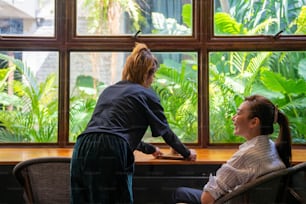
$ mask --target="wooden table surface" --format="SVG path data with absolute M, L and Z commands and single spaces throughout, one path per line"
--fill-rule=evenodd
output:
M 161 165 L 169 165 L 173 164 L 177 165 L 200 164 L 221 164 L 227 161 L 233 154 L 237 150 L 236 148 L 228 149 L 202 148 L 204 149 L 195 149 L 197 153 L 197 160 L 193 162 L 189 161 L 182 160 L 164 159 L 156 159 L 151 155 L 147 155 L 137 151 L 135 151 L 135 161 L 137 165 L 148 165 L 152 164 Z M 43 157 L 55 157 L 59 156 L 62 157 L 71 157 L 72 153 L 72 148 L 47 148 L 0 148 L 0 165 L 14 165 L 22 161 L 34 158 Z M 306 149 L 293 149 L 293 156 L 292 160 L 294 164 L 306 161 Z M 169 154 L 170 149 L 161 149 L 165 154 Z

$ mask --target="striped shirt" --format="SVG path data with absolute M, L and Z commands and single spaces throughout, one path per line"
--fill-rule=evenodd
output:
M 271 141 L 267 135 L 260 135 L 262 136 L 257 136 L 250 140 L 240 145 L 238 151 L 224 164 L 218 169 L 215 176 L 210 175 L 209 181 L 204 187 L 204 191 L 208 192 L 216 199 L 234 189 L 238 186 L 242 184 L 246 183 L 258 177 L 270 172 L 281 169 L 285 168 L 284 164 L 278 155 L 277 150 L 273 141 Z

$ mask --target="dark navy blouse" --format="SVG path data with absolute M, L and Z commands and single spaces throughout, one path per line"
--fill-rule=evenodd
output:
M 137 149 L 146 153 L 152 153 L 156 150 L 151 145 L 147 145 L 141 141 L 148 127 L 150 127 L 153 137 L 161 136 L 169 146 L 185 157 L 190 156 L 190 151 L 180 141 L 170 128 L 165 116 L 159 99 L 153 90 L 149 88 L 146 88 L 138 84 L 125 81 L 119 81 L 119 82 L 106 88 L 101 94 L 98 100 L 91 119 L 88 124 L 86 129 L 82 134 L 97 132 L 110 134 L 122 137 L 128 142 L 132 150 L 133 151 Z

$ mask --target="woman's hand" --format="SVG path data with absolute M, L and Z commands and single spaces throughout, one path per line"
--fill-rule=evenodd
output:
M 190 149 L 190 154 L 188 158 L 187 159 L 187 160 L 194 161 L 196 160 L 197 154 L 195 150 L 194 149 Z
M 156 158 L 162 155 L 163 155 L 163 154 L 158 147 L 155 147 L 155 149 L 156 149 L 154 153 L 151 154 Z

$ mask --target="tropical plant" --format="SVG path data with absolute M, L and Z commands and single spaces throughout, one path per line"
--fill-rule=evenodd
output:
M 38 83 L 30 69 L 22 61 L 13 58 L 6 55 L 0 54 L 0 59 L 7 62 L 8 67 L 4 67 L 1 70 L 0 87 L 2 102 L 1 101 L 0 119 L 1 123 L 0 134 L 0 142 L 57 142 L 57 127 L 58 109 L 56 77 L 54 74 L 49 75 L 45 81 L 41 83 Z M 14 75 L 22 75 L 22 79 L 18 80 L 14 79 Z M 13 80 L 9 80 L 10 77 Z
M 70 128 L 69 141 L 76 141 L 77 136 L 84 130 L 91 116 L 93 111 L 96 104 L 97 97 L 101 91 L 105 88 L 105 84 L 90 76 L 79 75 L 76 81 L 75 88 L 72 92 L 72 97 L 70 97 L 70 105 L 69 120 Z
M 210 66 L 209 70 L 210 78 L 210 138 L 212 142 L 239 142 L 242 140 L 232 136 L 233 128 L 231 124 L 231 117 L 234 113 L 245 96 L 255 93 L 261 94 L 269 98 L 279 106 L 279 109 L 286 113 L 289 118 L 293 135 L 293 141 L 296 143 L 306 143 L 306 134 L 304 125 L 302 121 L 305 120 L 305 97 L 306 93 L 305 84 L 305 64 L 306 52 L 227 52 L 229 53 L 220 52 L 218 53 L 211 53 L 210 58 Z M 271 19 L 264 21 L 260 24 L 250 30 L 246 27 L 238 22 L 226 13 L 217 13 L 215 16 L 215 27 L 218 33 L 235 34 L 249 34 L 260 33 L 261 29 L 276 22 L 278 19 Z M 292 21 L 291 25 L 296 24 L 296 32 L 301 32 L 301 25 L 306 26 L 305 11 L 303 6 L 300 14 Z M 225 117 L 226 121 L 219 121 L 221 117 Z
M 120 29 L 121 23 L 120 25 L 120 20 L 123 14 L 127 13 L 129 16 L 135 31 L 139 31 L 139 20 L 141 17 L 141 10 L 139 6 L 135 0 L 83 0 L 83 9 L 89 12 L 87 14 L 89 33 L 94 34 L 117 34 Z
M 160 98 L 166 116 L 169 124 L 172 129 L 183 142 L 197 142 L 197 132 L 198 126 L 197 111 L 198 99 L 197 88 L 198 84 L 197 79 L 197 58 L 195 53 L 183 53 L 180 57 L 180 63 L 172 59 L 172 57 L 177 58 L 177 56 L 168 55 L 164 55 L 160 58 L 162 62 L 159 69 L 156 74 L 156 79 L 152 86 L 152 87 Z M 162 13 L 154 12 L 152 13 L 153 33 L 165 35 L 171 34 L 172 35 L 186 35 L 191 34 L 192 22 L 192 8 L 191 4 L 184 4 L 182 10 L 182 16 L 183 24 L 179 24 L 174 18 L 165 18 Z M 150 141 L 149 136 L 145 141 Z
M 197 142 L 197 130 L 198 124 L 197 119 L 197 107 L 198 103 L 197 84 L 197 66 L 194 60 L 196 54 L 189 54 L 192 60 L 182 60 L 180 66 L 178 63 L 168 60 L 162 64 L 156 74 L 156 78 L 154 83 L 153 83 L 152 87 L 159 96 L 166 116 L 169 124 L 174 131 L 182 141 L 187 142 Z
M 98 35 L 115 35 L 119 34 L 120 28 L 123 26 L 119 23 L 124 13 L 129 15 L 129 21 L 132 22 L 132 26 L 133 32 L 139 30 L 139 26 L 141 15 L 141 10 L 135 0 L 82 0 L 80 5 L 88 12 L 86 16 L 88 24 L 88 30 L 89 34 Z M 90 76 L 79 75 L 78 77 L 70 98 L 69 125 L 70 128 L 69 133 L 69 141 L 74 142 L 79 134 L 84 130 L 90 118 L 96 103 L 96 100 L 98 95 L 104 87 L 105 84 Z M 98 61 L 100 60 L 101 56 L 94 52 L 90 52 L 90 60 L 92 67 L 92 72 L 95 74 L 99 73 Z M 111 53 L 109 58 L 110 60 L 110 68 L 111 72 L 115 72 L 117 67 L 118 57 L 118 53 Z
M 243 1 L 239 0 L 219 1 L 215 0 L 215 15 L 215 20 L 219 18 L 216 15 L 226 15 L 231 16 L 234 20 L 236 24 L 242 26 L 241 28 L 248 30 L 250 32 L 244 33 L 237 27 L 240 32 L 218 32 L 219 26 L 215 25 L 215 33 L 223 35 L 226 34 L 234 35 L 239 34 L 248 34 L 248 35 L 257 33 L 268 34 L 275 34 L 282 30 L 286 34 L 290 34 L 297 33 L 302 26 L 297 26 L 292 24 L 296 20 L 298 15 L 303 13 L 306 2 L 305 0 L 276 1 L 257 0 Z M 232 25 L 231 22 L 221 21 L 225 24 L 230 23 L 226 26 L 229 28 Z M 305 21 L 299 22 L 305 25 Z M 257 31 L 253 30 L 256 29 Z
M 184 4 L 182 10 L 182 16 L 183 24 L 180 24 L 176 19 L 172 18 L 165 18 L 164 14 L 157 12 L 152 12 L 152 20 L 153 28 L 152 33 L 154 34 L 169 35 L 187 35 L 191 34 L 192 30 L 191 31 L 192 25 L 192 8 L 191 4 Z
M 195 54 L 186 54 L 185 58 L 189 55 L 190 60 L 183 60 L 179 63 L 169 59 L 164 60 L 156 74 L 156 79 L 152 86 L 154 90 L 160 98 L 168 121 L 171 127 L 184 142 L 193 142 L 197 141 L 197 67 L 195 63 Z M 84 130 L 90 118 L 96 103 L 96 91 L 101 92 L 105 87 L 105 83 L 97 82 L 101 85 L 94 88 L 93 81 L 97 81 L 87 76 L 80 76 L 76 83 L 76 88 L 73 95 L 70 99 L 70 141 L 75 141 L 76 137 Z M 147 133 L 146 141 L 153 141 L 148 131 Z

